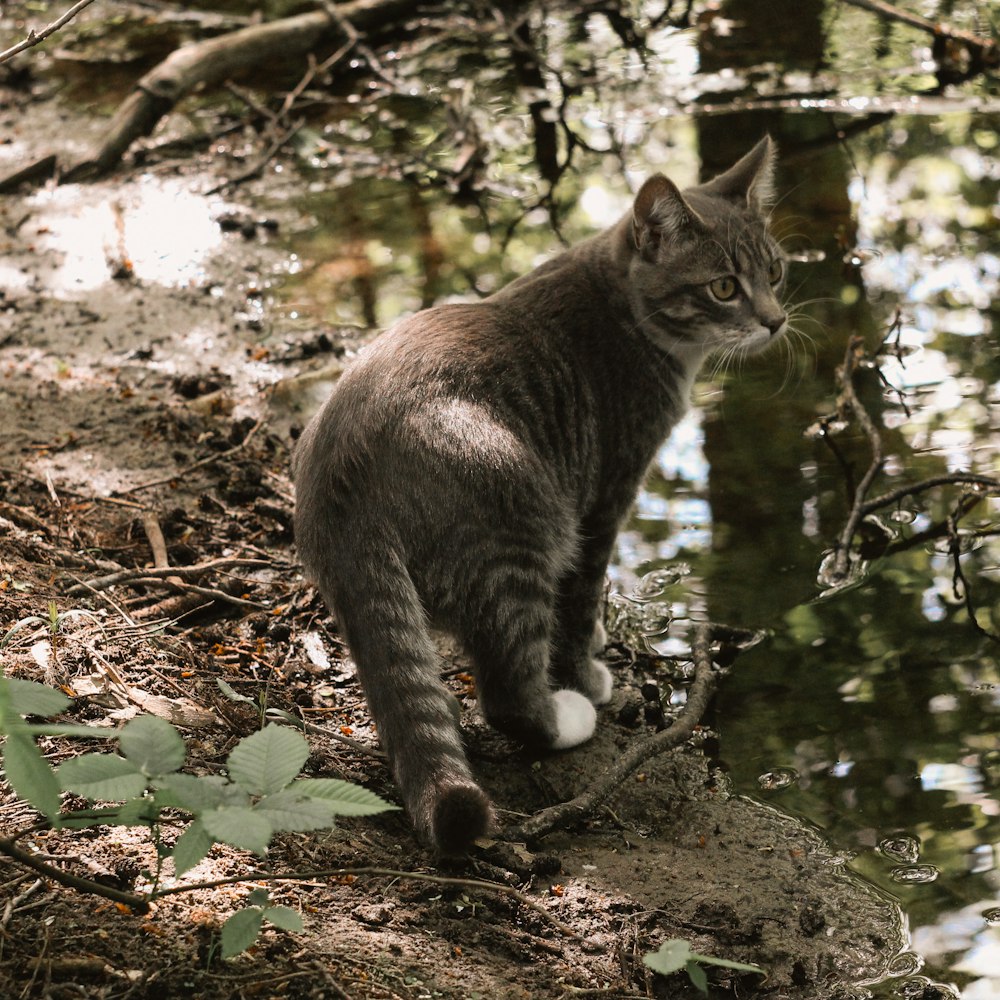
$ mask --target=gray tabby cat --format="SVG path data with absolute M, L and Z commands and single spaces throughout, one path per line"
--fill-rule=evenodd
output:
M 459 638 L 474 663 L 479 706 L 490 725 L 534 748 L 570 748 L 592 737 L 598 707 L 611 698 L 612 676 L 596 655 L 605 642 L 600 613 L 606 569 L 615 538 L 654 453 L 685 410 L 694 375 L 709 352 L 757 352 L 783 333 L 787 319 L 779 300 L 786 264 L 762 214 L 770 191 L 774 147 L 767 137 L 723 175 L 683 193 L 660 173 L 646 180 L 622 221 L 563 253 L 481 302 L 433 307 L 401 322 L 364 350 L 301 437 L 296 454 L 296 540 L 301 559 L 333 611 L 353 655 L 374 722 L 419 836 L 442 854 L 461 853 L 492 826 L 491 802 L 472 776 L 461 742 L 456 701 L 439 679 L 440 661 L 428 629 L 435 626 Z

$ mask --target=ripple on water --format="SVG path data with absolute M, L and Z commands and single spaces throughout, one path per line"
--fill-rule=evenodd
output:
M 775 791 L 790 786 L 799 780 L 799 773 L 796 769 L 789 767 L 777 767 L 757 777 L 758 783 L 761 789 L 767 791 Z
M 877 850 L 884 856 L 898 863 L 905 865 L 914 864 L 919 859 L 920 849 L 920 842 L 918 838 L 912 835 L 903 833 L 890 836 L 882 839 L 877 845 Z
M 908 864 L 894 867 L 889 874 L 893 881 L 899 884 L 924 884 L 933 882 L 940 876 L 940 871 L 936 866 L 929 864 Z

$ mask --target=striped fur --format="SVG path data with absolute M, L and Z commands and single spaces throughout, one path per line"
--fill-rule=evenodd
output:
M 492 725 L 530 746 L 564 748 L 590 738 L 598 705 L 610 698 L 610 674 L 594 656 L 604 575 L 615 537 L 655 450 L 684 411 L 695 370 L 712 350 L 757 349 L 770 341 L 784 319 L 766 270 L 780 255 L 763 222 L 758 194 L 767 185 L 772 151 L 768 139 L 712 184 L 681 193 L 659 174 L 646 183 L 626 219 L 548 262 L 481 303 L 435 307 L 398 324 L 364 351 L 304 433 L 296 452 L 296 541 L 304 566 L 319 586 L 348 642 L 379 734 L 417 833 L 441 854 L 459 854 L 492 825 L 491 802 L 474 780 L 462 746 L 455 702 L 439 679 L 440 663 L 428 629 L 448 630 L 464 644 L 475 666 L 480 709 Z M 744 293 L 738 302 L 717 302 L 707 284 L 728 273 L 737 276 Z

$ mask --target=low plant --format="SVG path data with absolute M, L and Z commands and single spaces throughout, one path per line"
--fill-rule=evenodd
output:
M 656 952 L 646 953 L 643 957 L 643 963 L 654 971 L 664 975 L 669 975 L 681 970 L 686 971 L 691 981 L 699 991 L 707 995 L 708 989 L 707 975 L 702 965 L 715 966 L 742 972 L 748 972 L 766 975 L 765 971 L 757 966 L 699 954 L 692 951 L 690 943 L 682 939 L 671 939 L 664 942 Z
M 271 724 L 238 742 L 226 759 L 226 775 L 192 775 L 183 771 L 187 751 L 180 733 L 167 721 L 153 716 L 139 716 L 113 732 L 81 724 L 28 722 L 29 717 L 48 718 L 64 711 L 72 704 L 66 695 L 36 682 L 0 677 L 0 734 L 6 737 L 1 755 L 5 777 L 15 793 L 44 815 L 53 827 L 76 829 L 99 825 L 147 826 L 156 849 L 156 864 L 148 893 L 135 899 L 147 905 L 158 897 L 164 864 L 170 860 L 178 878 L 199 864 L 217 841 L 264 856 L 274 834 L 330 828 L 338 816 L 366 816 L 397 808 L 366 789 L 341 780 L 304 778 L 299 774 L 310 752 L 305 738 L 288 728 Z M 222 955 L 227 958 L 251 946 L 265 921 L 287 930 L 301 930 L 301 921 L 293 910 L 271 904 L 265 890 L 251 892 L 248 908 L 231 916 L 222 930 Z M 86 752 L 52 768 L 35 741 L 45 734 L 116 741 L 118 751 Z M 71 792 L 103 806 L 79 810 L 62 810 L 61 793 Z M 171 844 L 164 834 L 179 818 L 185 829 Z M 11 840 L 0 840 L 0 850 L 16 858 L 20 853 Z

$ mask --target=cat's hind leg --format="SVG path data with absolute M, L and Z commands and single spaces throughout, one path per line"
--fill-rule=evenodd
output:
M 542 556 L 520 550 L 495 559 L 478 574 L 477 584 L 466 591 L 467 625 L 465 639 L 476 668 L 478 702 L 485 718 L 493 727 L 530 746 L 564 749 L 583 743 L 593 735 L 597 716 L 591 700 L 576 690 L 564 689 L 553 690 L 550 674 L 550 651 L 554 617 L 554 586 Z

